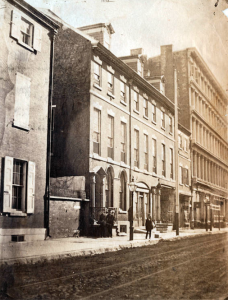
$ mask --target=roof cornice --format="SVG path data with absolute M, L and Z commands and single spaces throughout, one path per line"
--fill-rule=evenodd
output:
M 93 49 L 95 49 L 99 52 L 125 73 L 125 75 L 134 81 L 134 82 L 139 84 L 142 88 L 153 96 L 160 100 L 162 103 L 164 105 L 174 112 L 174 103 L 168 98 L 165 95 L 161 94 L 159 90 L 158 90 L 138 74 L 131 68 L 120 59 L 113 54 L 113 53 L 100 43 L 92 44 Z
M 187 48 L 188 55 L 190 56 L 192 55 L 201 66 L 206 74 L 213 83 L 215 86 L 217 91 L 226 103 L 228 104 L 228 97 L 224 90 L 221 86 L 220 84 L 202 57 L 199 52 L 195 47 L 191 47 L 193 48 Z

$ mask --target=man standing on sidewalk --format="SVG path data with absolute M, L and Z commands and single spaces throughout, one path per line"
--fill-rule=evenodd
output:
M 114 213 L 109 210 L 108 213 L 106 220 L 107 230 L 108 228 L 108 233 L 109 237 L 112 237 L 112 230 L 114 223 Z

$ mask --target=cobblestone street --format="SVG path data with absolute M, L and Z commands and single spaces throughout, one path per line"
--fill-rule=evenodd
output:
M 228 237 L 227 233 L 193 237 L 177 240 L 161 241 L 157 244 L 140 248 L 128 249 L 116 252 L 90 256 L 67 258 L 29 265 L 25 265 L 1 266 L 1 273 L 6 282 L 2 286 L 10 297 L 17 299 L 137 299 L 224 299 L 228 296 L 227 257 L 227 243 Z

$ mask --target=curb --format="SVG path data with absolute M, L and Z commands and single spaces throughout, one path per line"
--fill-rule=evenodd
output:
M 158 244 L 160 242 L 164 241 L 168 241 L 173 242 L 178 240 L 185 239 L 193 238 L 196 236 L 205 236 L 209 234 L 224 234 L 228 231 L 222 231 L 220 232 L 205 232 L 195 233 L 190 235 L 180 236 L 175 236 L 167 238 L 161 237 L 157 239 L 137 241 L 128 241 L 124 244 L 112 246 L 112 245 L 106 247 L 100 248 L 95 249 L 91 248 L 88 249 L 75 251 L 76 250 L 49 254 L 45 255 L 38 255 L 25 257 L 8 259 L 4 259 L 0 260 L 0 266 L 3 265 L 26 264 L 30 264 L 41 263 L 46 261 L 55 260 L 73 257 L 90 256 L 111 252 L 120 251 L 120 250 L 129 249 L 146 246 Z

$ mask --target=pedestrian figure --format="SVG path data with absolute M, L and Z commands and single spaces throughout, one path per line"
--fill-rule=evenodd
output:
M 152 220 L 150 214 L 148 214 L 148 216 L 146 220 L 146 232 L 147 230 L 146 235 L 146 240 L 148 236 L 149 235 L 150 240 L 151 238 L 151 231 L 153 228 Z
M 111 237 L 112 237 L 112 230 L 114 223 L 114 213 L 109 210 L 108 213 L 108 214 L 106 218 L 106 223 L 108 231 L 108 236 Z
M 106 221 L 106 214 L 103 212 L 102 212 L 99 218 L 99 222 L 98 222 L 100 225 L 100 233 L 101 237 L 105 237 Z

